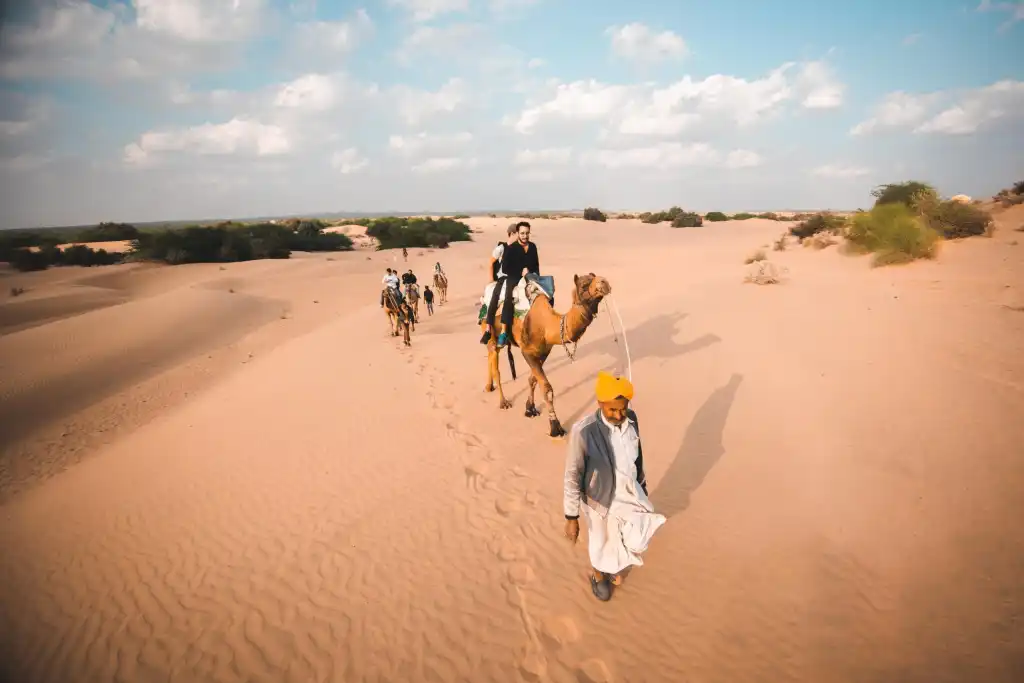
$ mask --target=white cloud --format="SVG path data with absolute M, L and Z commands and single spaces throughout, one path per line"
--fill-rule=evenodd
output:
M 1003 80 L 984 87 L 955 93 L 948 91 L 914 95 L 899 91 L 890 93 L 875 107 L 873 115 L 850 130 L 851 135 L 862 135 L 882 129 L 912 129 L 914 133 L 925 134 L 965 135 L 974 133 L 1001 120 L 1024 117 L 1024 81 Z
M 545 60 L 536 57 L 530 59 L 527 63 L 527 69 L 534 69 L 542 67 L 546 64 Z
M 604 84 L 593 79 L 568 83 L 555 83 L 545 98 L 524 108 L 518 116 L 510 117 L 509 122 L 519 133 L 528 134 L 552 121 L 603 122 L 608 130 L 623 136 L 672 137 L 700 126 L 720 126 L 727 123 L 739 126 L 746 126 L 759 122 L 775 112 L 786 102 L 799 96 L 804 107 L 819 108 L 835 107 L 841 100 L 843 86 L 836 81 L 826 67 L 816 62 L 805 66 L 794 79 L 789 76 L 793 63 L 784 64 L 758 79 L 749 80 L 718 73 L 697 81 L 688 76 L 659 89 L 649 84 L 623 85 Z
M 666 170 L 693 166 L 712 167 L 741 168 L 759 165 L 762 161 L 761 157 L 752 151 L 737 149 L 725 154 L 706 143 L 701 142 L 688 144 L 676 142 L 663 142 L 655 145 L 625 149 L 604 149 L 585 155 L 585 163 L 595 163 L 610 169 L 624 169 L 637 168 Z
M 421 25 L 416 27 L 401 44 L 396 53 L 397 61 L 408 66 L 422 66 L 425 60 L 451 59 L 463 56 L 479 59 L 482 47 L 482 39 L 484 32 L 482 25 L 474 23 L 455 23 L 444 26 Z
M 914 132 L 954 135 L 972 134 L 989 124 L 1003 118 L 1024 116 L 1024 81 L 1005 80 L 967 93 L 958 102 L 943 110 L 916 128 Z
M 926 118 L 930 107 L 934 104 L 937 98 L 936 94 L 920 95 L 911 94 L 901 91 L 897 91 L 887 94 L 882 102 L 874 108 L 874 112 L 872 116 L 854 126 L 850 131 L 850 135 L 862 135 L 884 128 L 893 128 L 913 126 Z
M 404 121 L 411 126 L 417 126 L 425 120 L 440 114 L 451 114 L 466 106 L 469 97 L 467 84 L 461 78 L 451 78 L 435 92 L 415 89 L 407 86 L 397 86 L 391 89 L 390 93 L 395 100 L 397 110 Z
M 686 43 L 680 36 L 669 30 L 659 32 L 638 21 L 627 25 L 609 27 L 605 33 L 610 36 L 612 50 L 618 56 L 631 61 L 650 63 L 683 58 L 688 54 Z
M 828 65 L 821 61 L 805 63 L 797 80 L 797 86 L 804 93 L 801 105 L 809 109 L 830 109 L 839 107 L 842 103 L 845 87 L 838 79 Z
M 164 155 L 171 153 L 188 153 L 198 155 L 219 155 L 274 156 L 288 153 L 292 147 L 287 133 L 282 127 L 240 118 L 234 118 L 227 122 L 219 124 L 208 123 L 188 128 L 146 132 L 135 142 L 124 147 L 124 162 L 133 166 L 147 166 L 156 162 Z
M 564 165 L 570 162 L 572 154 L 571 148 L 563 147 L 558 148 L 550 148 L 535 150 L 528 149 L 517 152 L 514 159 L 515 164 L 521 166 L 548 165 Z
M 516 174 L 516 180 L 523 182 L 535 182 L 539 183 L 546 182 L 551 182 L 555 180 L 559 177 L 557 173 L 551 170 L 543 169 L 527 169 Z
M 399 7 L 408 12 L 413 20 L 419 22 L 427 21 L 443 15 L 455 12 L 467 12 L 471 6 L 469 0 L 388 0 L 388 4 L 394 7 Z
M 189 42 L 224 42 L 249 38 L 259 30 L 267 12 L 267 0 L 133 0 L 139 27 L 156 33 L 160 33 Z
M 343 174 L 349 174 L 354 173 L 366 167 L 369 163 L 368 159 L 362 156 L 356 148 L 349 148 L 334 153 L 331 158 L 331 166 Z
M 413 166 L 411 170 L 418 173 L 434 173 L 475 168 L 478 163 L 477 158 L 449 157 L 431 157 Z
M 870 169 L 861 167 L 838 165 L 840 164 L 826 164 L 815 168 L 811 170 L 811 174 L 816 176 L 834 179 L 842 179 L 857 178 L 865 176 L 870 173 Z
M 341 100 L 342 96 L 341 88 L 336 80 L 324 74 L 306 74 L 280 87 L 273 101 L 274 105 L 279 107 L 319 112 L 327 111 L 337 106 Z
M 336 55 L 350 52 L 373 35 L 375 27 L 366 10 L 359 8 L 350 20 L 338 21 L 312 21 L 300 23 L 296 27 L 296 36 L 292 41 L 296 46 L 298 52 L 318 57 L 325 53 Z
M 443 157 L 453 149 L 462 149 L 474 141 L 474 136 L 468 132 L 464 132 L 452 134 L 431 134 L 423 132 L 414 135 L 390 135 L 388 143 L 389 148 L 393 151 L 408 157 L 432 156 Z
M 1015 2 L 992 2 L 992 0 L 981 0 L 977 8 L 977 12 L 993 12 L 1004 13 L 1008 15 L 1007 19 L 999 27 L 999 31 L 1002 32 L 1009 30 L 1012 26 L 1018 22 L 1024 21 L 1024 1 L 1018 0 Z

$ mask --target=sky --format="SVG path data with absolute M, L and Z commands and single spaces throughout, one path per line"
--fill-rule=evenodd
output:
M 562 209 L 655 210 L 678 205 L 690 210 L 850 209 L 870 205 L 873 186 L 910 179 L 932 182 L 941 193 L 986 196 L 1024 178 L 1024 0 L 922 0 L 835 2 L 809 0 L 370 0 L 13 0 L 0 30 L 0 228 L 348 212 L 435 212 Z

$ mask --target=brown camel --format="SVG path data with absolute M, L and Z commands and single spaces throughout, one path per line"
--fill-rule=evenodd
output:
M 384 291 L 384 306 L 388 319 L 390 336 L 403 336 L 403 342 L 405 346 L 411 346 L 410 327 L 413 313 L 406 302 L 400 303 L 392 289 L 388 286 Z
M 596 316 L 599 304 L 611 291 L 611 286 L 605 278 L 590 273 L 582 276 L 574 275 L 573 305 L 564 315 L 555 311 L 542 288 L 531 282 L 526 287 L 530 308 L 525 317 L 514 319 L 512 332 L 517 345 L 530 368 L 529 393 L 524 414 L 531 418 L 540 415 L 535 402 L 535 388 L 540 384 L 547 404 L 551 437 L 560 437 L 566 434 L 555 412 L 554 391 L 542 367 L 552 350 L 558 346 L 575 346 Z M 503 329 L 500 318 L 495 321 L 495 330 L 488 344 L 488 380 L 484 391 L 499 391 L 499 408 L 506 409 L 511 407 L 502 390 L 499 366 L 499 352 L 496 345 L 496 339 Z
M 418 284 L 408 284 L 405 288 L 405 300 L 410 307 L 413 313 L 413 322 L 418 318 L 420 295 Z
M 447 302 L 447 295 L 448 281 L 446 275 L 442 273 L 434 273 L 433 280 L 435 289 L 438 294 L 438 300 L 439 306 Z

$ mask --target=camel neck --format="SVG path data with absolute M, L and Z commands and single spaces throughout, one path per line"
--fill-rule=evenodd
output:
M 566 330 L 567 341 L 576 342 L 580 339 L 585 331 L 592 321 L 595 313 L 588 305 L 580 303 L 574 303 L 570 310 L 564 314 Z

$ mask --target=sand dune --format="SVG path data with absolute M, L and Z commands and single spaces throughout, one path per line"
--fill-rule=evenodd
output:
M 487 367 L 474 323 L 489 251 L 509 219 L 473 219 L 477 242 L 410 256 L 409 263 L 424 279 L 439 258 L 450 276 L 450 302 L 417 328 L 410 351 L 388 337 L 377 299 L 382 269 L 403 261 L 393 253 L 298 255 L 294 260 L 196 267 L 80 269 L 82 288 L 108 288 L 125 301 L 0 336 L 0 408 L 5 436 L 0 571 L 0 659 L 17 681 L 742 681 L 1019 681 L 1024 663 L 1024 538 L 1016 530 L 1024 514 L 1024 314 L 1009 304 L 1024 290 L 1024 237 L 1005 213 L 996 237 L 944 245 L 937 262 L 870 270 L 865 259 L 795 247 L 768 255 L 789 271 L 784 285 L 743 285 L 744 258 L 788 227 L 762 219 L 682 230 L 630 221 L 532 220 L 544 270 L 557 278 L 556 308 L 566 308 L 573 273 L 595 272 L 609 279 L 628 334 L 652 500 L 669 518 L 640 567 L 609 604 L 597 604 L 584 581 L 586 554 L 560 537 L 563 442 L 547 438 L 545 422 L 522 417 L 526 381 L 502 371 L 514 409 L 499 412 L 495 395 L 482 393 Z M 624 367 L 622 347 L 603 308 L 571 361 L 558 348 L 546 365 L 566 425 L 591 409 L 595 371 Z M 126 414 L 116 438 L 88 449 L 90 426 L 115 424 Z M 48 441 L 47 425 L 71 421 L 70 436 Z M 168 407 L 155 413 L 133 412 L 144 400 Z M 72 291 L 66 278 L 52 285 L 55 299 Z M 124 405 L 92 417 L 93 402 Z M 46 285 L 26 295 L 46 299 Z

